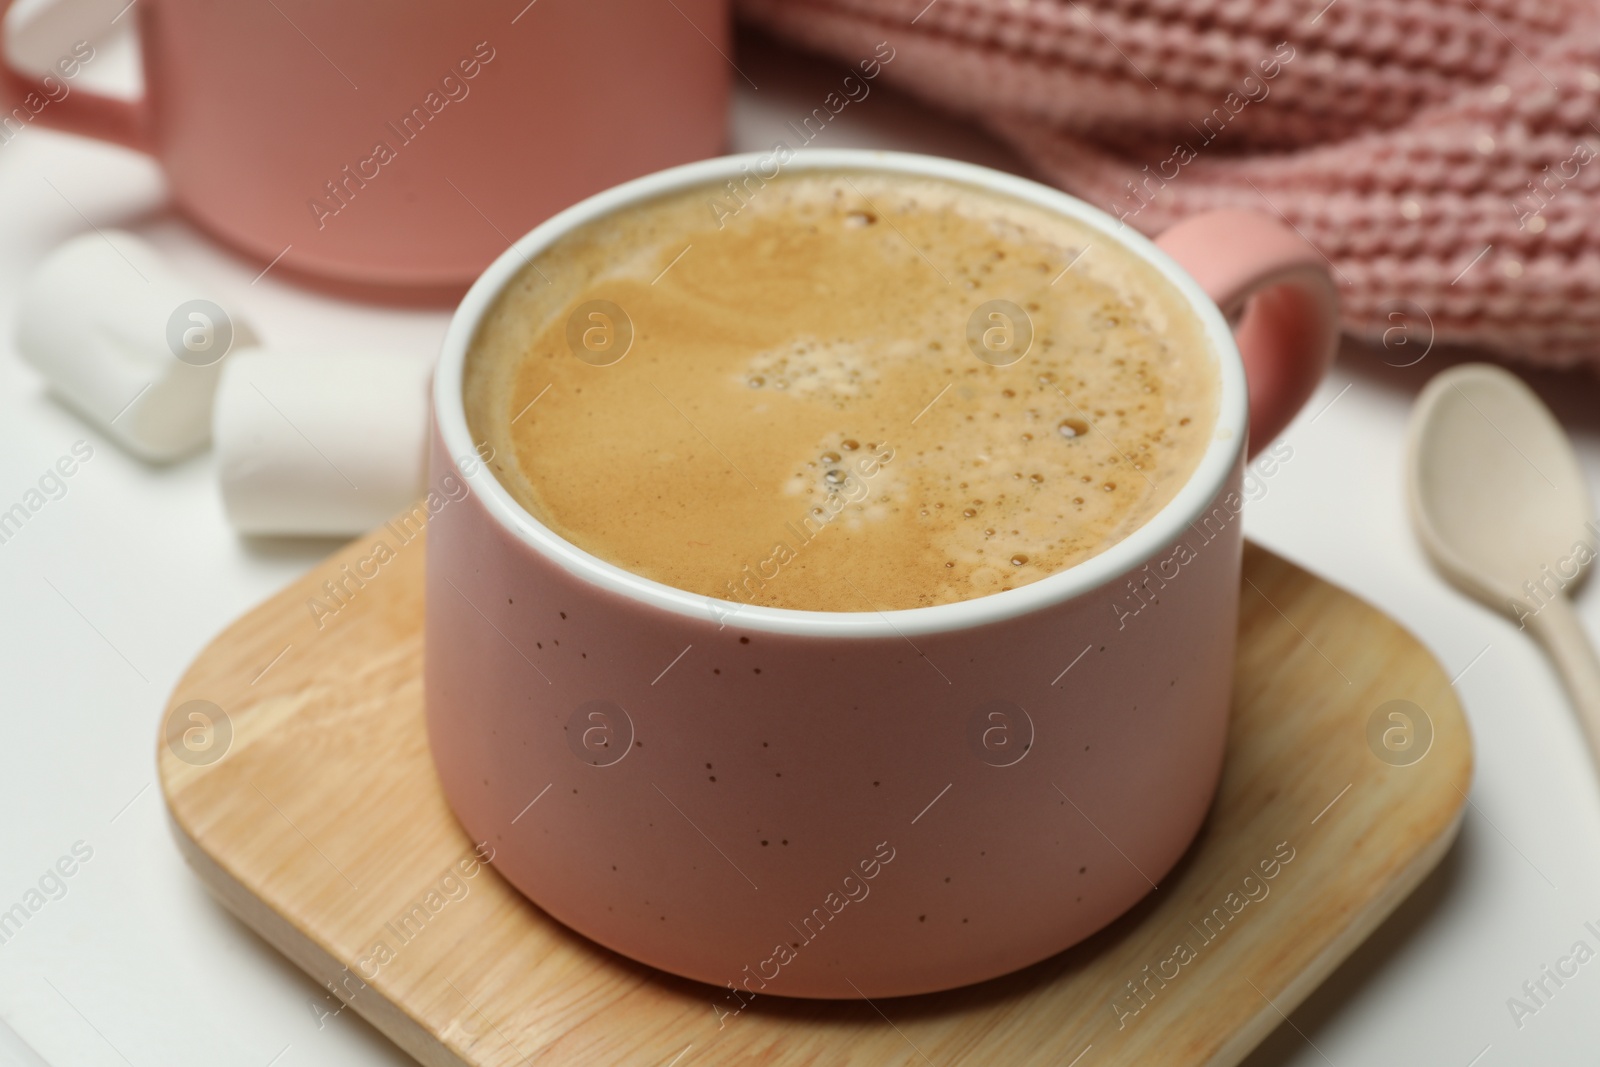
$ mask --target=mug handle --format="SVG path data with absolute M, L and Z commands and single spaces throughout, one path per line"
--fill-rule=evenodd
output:
M 1331 364 L 1339 339 L 1338 296 L 1328 262 L 1311 243 L 1284 224 L 1264 215 L 1246 210 L 1228 209 L 1207 212 L 1184 220 L 1164 231 L 1154 242 L 1185 268 L 1231 320 L 1240 311 L 1233 332 L 1244 363 L 1249 389 L 1249 452 L 1251 456 L 1277 436 L 1307 401 Z
M 152 151 L 147 97 L 142 96 L 133 102 L 74 88 L 58 100 L 50 99 L 51 92 L 42 79 L 16 69 L 6 57 L 7 39 L 3 22 L 15 0 L 0 0 L 0 121 L 10 119 L 14 110 L 19 108 L 33 116 L 30 122 L 72 133 L 107 141 L 147 153 Z M 29 105 L 30 98 L 45 103 L 37 110 Z

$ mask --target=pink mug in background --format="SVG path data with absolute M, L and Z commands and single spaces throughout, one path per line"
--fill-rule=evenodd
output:
M 785 169 L 861 170 L 959 182 L 1063 214 L 1131 250 L 1169 281 L 1203 329 L 1219 379 L 1217 428 L 1189 481 L 1154 518 L 1098 555 L 1026 586 L 957 603 L 877 613 L 798 611 L 716 601 L 643 578 L 577 549 L 521 508 L 478 459 L 461 398 L 465 355 L 485 311 L 530 258 L 585 222 L 667 192 L 736 179 L 764 164 L 756 155 L 707 160 L 638 179 L 573 206 L 524 236 L 476 281 L 452 319 L 435 374 L 432 483 L 474 490 L 431 518 L 427 547 L 425 698 L 430 746 L 446 796 L 469 835 L 494 847 L 496 869 L 554 918 L 621 954 L 713 985 L 731 1014 L 751 996 L 876 997 L 935 991 L 996 976 L 1053 955 L 1103 927 L 1145 895 L 1178 860 L 1200 827 L 1219 779 L 1229 712 L 1241 567 L 1240 493 L 1248 438 L 1265 445 L 1300 408 L 1326 369 L 1337 337 L 1336 292 L 1320 254 L 1275 220 L 1240 211 L 1193 217 L 1153 243 L 1082 201 L 1031 181 L 947 159 L 860 151 L 801 151 Z M 655 681 L 692 646 L 694 661 Z M 1243 309 L 1235 332 L 1223 314 Z
M 518 236 L 555 212 L 601 189 L 670 165 L 714 154 L 724 148 L 729 39 L 727 0 L 537 2 L 468 0 L 462 3 L 282 0 L 138 0 L 127 13 L 136 18 L 143 63 L 144 91 L 131 103 L 77 87 L 57 64 L 42 78 L 0 59 L 0 114 L 8 136 L 33 123 L 115 142 L 151 154 L 162 164 L 175 206 L 204 230 L 260 263 L 344 294 L 404 300 L 454 299 Z M 62 60 L 76 72 L 82 58 L 61 42 Z M 0 18 L 14 1 L 0 0 Z

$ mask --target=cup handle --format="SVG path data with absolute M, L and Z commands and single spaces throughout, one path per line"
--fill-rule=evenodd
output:
M 143 152 L 152 151 L 146 96 L 132 102 L 72 87 L 65 97 L 52 98 L 59 88 L 53 89 L 40 78 L 16 69 L 5 56 L 7 41 L 4 25 L 5 18 L 15 0 L 0 0 L 0 131 L 4 131 L 6 141 L 15 133 L 15 110 L 31 115 L 29 122 L 114 143 Z
M 1203 213 L 1173 225 L 1156 239 L 1156 243 L 1186 269 L 1232 321 L 1237 314 L 1234 334 L 1243 360 L 1249 388 L 1249 452 L 1251 456 L 1280 433 L 1309 398 L 1331 363 L 1339 338 L 1338 296 L 1328 262 L 1316 248 L 1292 229 L 1265 215 L 1245 210 L 1227 209 Z

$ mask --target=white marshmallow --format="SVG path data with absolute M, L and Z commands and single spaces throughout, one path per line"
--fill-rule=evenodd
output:
M 213 429 L 221 491 L 229 521 L 242 533 L 256 535 L 358 535 L 380 524 L 422 494 L 426 475 L 429 365 L 389 354 L 305 353 L 259 349 L 240 350 L 226 361 L 216 400 Z
M 256 343 L 250 329 L 202 289 L 175 274 L 153 247 L 134 235 L 117 230 L 83 234 L 59 246 L 42 262 L 22 290 L 17 319 L 17 348 L 67 404 L 132 453 L 153 462 L 175 459 L 204 445 L 210 432 L 212 403 L 222 363 L 230 348 Z

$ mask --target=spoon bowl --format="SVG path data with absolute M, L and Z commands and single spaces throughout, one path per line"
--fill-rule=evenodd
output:
M 1490 364 L 1463 364 L 1431 379 L 1419 398 L 1411 426 L 1409 485 L 1414 524 L 1425 547 L 1447 576 L 1475 596 L 1503 610 L 1529 595 L 1524 582 L 1536 585 L 1562 561 L 1574 556 L 1574 545 L 1587 544 L 1591 550 L 1559 577 L 1567 588 L 1580 579 L 1593 555 L 1593 534 L 1587 528 L 1592 509 L 1582 473 L 1565 432 L 1532 390 L 1511 373 Z

